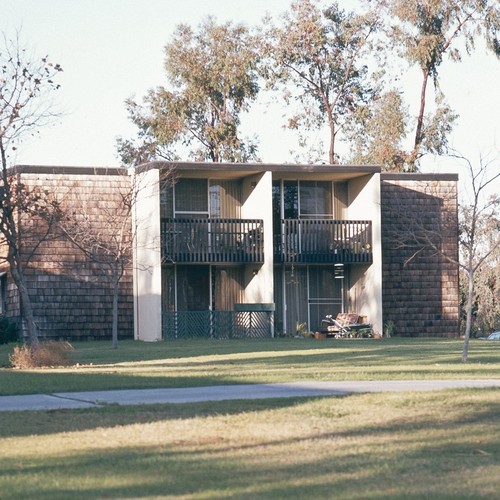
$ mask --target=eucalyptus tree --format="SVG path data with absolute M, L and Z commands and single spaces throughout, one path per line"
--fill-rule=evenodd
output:
M 328 161 L 332 164 L 337 162 L 336 142 L 343 128 L 361 106 L 372 100 L 377 92 L 370 80 L 366 61 L 374 55 L 372 41 L 379 26 L 379 20 L 373 12 L 358 14 L 342 10 L 336 2 L 322 10 L 314 0 L 298 0 L 292 3 L 290 11 L 283 14 L 277 26 L 268 18 L 264 34 L 266 62 L 263 66 L 270 86 L 280 90 L 287 105 L 294 101 L 299 102 L 299 110 L 287 120 L 290 129 L 312 130 L 327 125 L 329 130 L 329 146 Z
M 60 65 L 52 63 L 47 57 L 37 57 L 28 53 L 21 43 L 18 35 L 11 40 L 4 34 L 2 39 L 3 45 L 0 49 L 0 159 L 1 163 L 0 194 L 0 246 L 2 250 L 1 260 L 7 264 L 20 296 L 20 306 L 30 342 L 35 346 L 38 342 L 38 334 L 25 275 L 25 268 L 29 263 L 29 259 L 40 243 L 49 233 L 48 225 L 27 224 L 21 235 L 19 226 L 21 219 L 30 221 L 33 217 L 42 217 L 45 222 L 53 221 L 58 213 L 57 203 L 51 202 L 49 193 L 40 188 L 28 188 L 20 182 L 14 171 L 10 167 L 10 156 L 18 147 L 24 136 L 35 134 L 54 117 L 54 108 L 50 97 L 59 87 L 56 76 L 62 71 Z
M 209 16 L 198 27 L 196 31 L 186 24 L 179 25 L 165 49 L 165 65 L 167 84 L 150 90 L 141 104 L 130 98 L 126 103 L 130 118 L 138 127 L 137 141 L 119 139 L 118 149 L 124 163 L 138 163 L 157 158 L 178 158 L 186 148 L 191 159 L 217 162 L 224 161 L 248 161 L 256 158 L 256 144 L 249 140 L 244 140 L 239 136 L 240 116 L 256 98 L 259 90 L 257 66 L 259 58 L 254 39 L 245 25 L 230 23 L 218 24 Z
M 397 88 L 382 93 L 376 100 L 359 109 L 352 123 L 347 130 L 351 139 L 350 146 L 351 152 L 350 163 L 361 164 L 374 164 L 381 165 L 384 170 L 404 172 L 408 162 L 408 153 L 403 145 L 403 141 L 407 134 L 407 124 L 409 120 L 409 113 L 404 101 L 402 93 Z
M 377 10 L 382 14 L 391 43 L 399 49 L 399 54 L 411 65 L 417 65 L 421 74 L 421 84 L 418 96 L 418 111 L 415 122 L 413 146 L 408 156 L 409 170 L 416 170 L 418 159 L 425 153 L 444 154 L 447 149 L 447 139 L 457 116 L 446 102 L 439 84 L 439 71 L 445 57 L 460 61 L 463 51 L 469 54 L 475 49 L 475 40 L 482 35 L 492 52 L 500 57 L 499 29 L 500 25 L 500 5 L 497 0 L 368 0 L 368 4 L 375 5 Z M 435 110 L 431 113 L 427 113 L 427 94 L 429 81 L 433 81 L 435 92 Z

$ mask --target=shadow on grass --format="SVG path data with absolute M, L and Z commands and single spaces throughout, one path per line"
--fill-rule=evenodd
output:
M 66 369 L 25 371 L 0 368 L 1 385 L 0 395 L 66 392 L 96 390 L 191 387 L 251 383 L 263 383 L 308 380 L 336 381 L 341 380 L 440 378 L 500 377 L 500 346 L 477 342 L 471 348 L 470 361 L 465 364 L 460 361 L 461 341 L 432 339 L 336 340 L 318 341 L 311 339 L 266 339 L 268 340 L 222 341 L 207 340 L 163 342 L 152 344 L 125 341 L 117 351 L 103 342 L 80 343 L 76 346 L 75 362 L 92 364 L 71 367 Z
M 2 412 L 2 426 L 0 426 L 0 437 L 16 437 L 57 433 L 94 430 L 103 427 L 110 428 L 135 424 L 143 424 L 180 419 L 185 419 L 225 415 L 227 416 L 250 412 L 264 411 L 273 409 L 292 408 L 308 399 L 319 399 L 317 398 L 278 398 L 267 399 L 188 403 L 178 404 L 164 404 L 128 406 L 110 405 L 99 408 L 50 410 L 44 411 Z
M 24 462 L 22 469 L 18 464 L 0 462 L 4 481 L 24 477 L 14 487 L 19 497 L 45 499 L 69 498 L 78 490 L 78 498 L 137 498 L 163 496 L 198 497 L 202 495 L 223 498 L 322 498 L 343 497 L 368 498 L 401 497 L 410 493 L 413 498 L 433 497 L 450 497 L 458 491 L 461 498 L 486 497 L 484 493 L 495 478 L 486 477 L 484 490 L 475 490 L 472 482 L 456 482 L 465 471 L 472 479 L 477 469 L 495 467 L 498 447 L 491 453 L 478 454 L 467 443 L 467 430 L 478 423 L 494 421 L 498 416 L 498 404 L 485 404 L 436 422 L 423 415 L 415 418 L 409 423 L 402 420 L 380 422 L 367 415 L 366 424 L 336 431 L 333 425 L 324 430 L 288 438 L 262 439 L 255 443 L 241 444 L 222 434 L 218 440 L 197 445 L 196 440 L 189 442 L 179 439 L 170 443 L 145 446 L 116 446 L 111 440 L 108 447 L 101 447 L 49 457 L 36 457 Z M 295 407 L 304 401 L 269 401 L 249 402 L 183 405 L 176 410 L 169 406 L 150 408 L 128 408 L 121 417 L 117 409 L 70 411 L 72 416 L 81 416 L 88 429 L 137 423 L 184 418 L 219 415 L 233 415 L 243 412 Z M 30 418 L 42 419 L 40 425 L 58 427 L 58 432 L 71 432 L 66 412 L 39 412 Z M 458 442 L 447 439 L 447 431 L 457 425 L 465 440 Z M 422 437 L 429 428 L 440 431 L 440 439 Z M 397 440 L 399 445 L 386 452 L 383 446 Z M 360 449 L 352 446 L 353 442 L 364 443 Z M 307 450 L 322 450 L 318 455 Z M 300 457 L 301 450 L 308 458 Z M 291 458 L 282 455 L 288 452 Z

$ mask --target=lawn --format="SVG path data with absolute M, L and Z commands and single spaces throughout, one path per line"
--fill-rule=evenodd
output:
M 498 498 L 500 486 L 500 389 L 463 390 L 431 392 L 404 392 L 380 394 L 362 394 L 340 397 L 211 402 L 190 404 L 121 407 L 113 405 L 97 409 L 0 413 L 0 499 L 180 498 L 184 499 L 381 498 Z M 460 378 L 500 378 L 500 344 L 472 341 L 468 364 L 460 363 L 462 343 L 456 340 L 403 339 L 322 341 L 311 339 L 277 339 L 273 341 L 186 341 L 152 344 L 122 342 L 118 350 L 112 350 L 107 343 L 75 343 L 74 367 L 23 372 L 6 368 L 0 370 L 0 385 L 3 393 L 138 387 L 169 387 L 194 385 L 309 380 Z M 1 346 L 0 363 L 7 364 L 7 348 Z
M 0 440 L 0 498 L 7 499 L 181 498 L 186 499 L 381 498 L 497 498 L 500 490 L 500 390 L 483 389 L 424 393 L 396 393 L 356 395 L 338 398 L 293 399 L 207 403 L 142 407 L 115 407 L 87 410 L 1 413 Z
M 313 380 L 335 381 L 344 380 L 376 380 L 450 378 L 500 378 L 500 343 L 471 341 L 469 363 L 461 363 L 462 341 L 443 339 L 393 339 L 380 340 L 364 339 L 329 340 L 301 339 L 230 340 L 199 340 L 150 343 L 123 341 L 115 351 L 108 342 L 74 342 L 73 365 L 66 368 L 27 370 L 20 371 L 8 368 L 8 354 L 13 346 L 0 346 L 0 391 L 0 395 L 136 388 L 176 387 Z

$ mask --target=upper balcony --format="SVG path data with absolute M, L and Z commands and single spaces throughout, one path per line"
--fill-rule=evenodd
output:
M 275 262 L 292 263 L 371 263 L 373 259 L 372 250 L 372 240 L 371 221 L 350 221 L 326 219 L 282 219 L 281 224 L 281 231 L 275 229 L 274 238 L 274 256 Z
M 264 263 L 263 228 L 263 221 L 259 219 L 198 218 L 162 218 L 161 223 L 161 238 L 162 258 L 163 262 L 188 263 Z

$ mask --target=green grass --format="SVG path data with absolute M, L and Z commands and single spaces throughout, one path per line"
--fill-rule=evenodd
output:
M 0 498 L 7 499 L 180 498 L 184 499 L 329 498 L 361 498 L 365 499 L 400 498 L 498 498 L 500 453 L 500 390 L 492 389 L 435 392 L 371 394 L 332 398 L 237 401 L 140 407 L 111 407 L 87 410 L 3 413 L 0 429 Z
M 381 380 L 447 378 L 500 378 L 500 343 L 471 341 L 468 363 L 461 363 L 462 341 L 443 339 L 324 340 L 306 339 L 269 339 L 265 340 L 231 340 L 227 341 L 201 340 L 148 343 L 128 341 L 121 342 L 115 351 L 108 342 L 74 342 L 73 367 L 31 370 L 15 370 L 8 367 L 8 355 L 13 346 L 0 346 L 0 395 L 115 389 L 200 386 L 248 383 L 260 383 L 314 380 L 334 381 L 343 380 Z
M 500 487 L 500 389 L 485 389 L 350 395 L 341 397 L 209 402 L 192 404 L 119 407 L 115 404 L 97 409 L 0 413 L 0 499 L 180 498 L 184 499 L 329 498 L 355 499 L 416 498 L 497 498 Z M 107 343 L 74 343 L 74 367 L 24 371 L 0 368 L 0 392 L 5 394 L 141 387 L 178 387 L 200 385 L 309 380 L 342 380 L 500 377 L 500 344 L 476 341 L 471 342 L 469 363 L 461 363 L 461 340 L 427 339 L 342 340 L 280 339 L 260 341 L 179 341 L 153 344 L 122 342 L 116 351 Z M 0 346 L 0 364 L 7 365 L 10 346 Z

